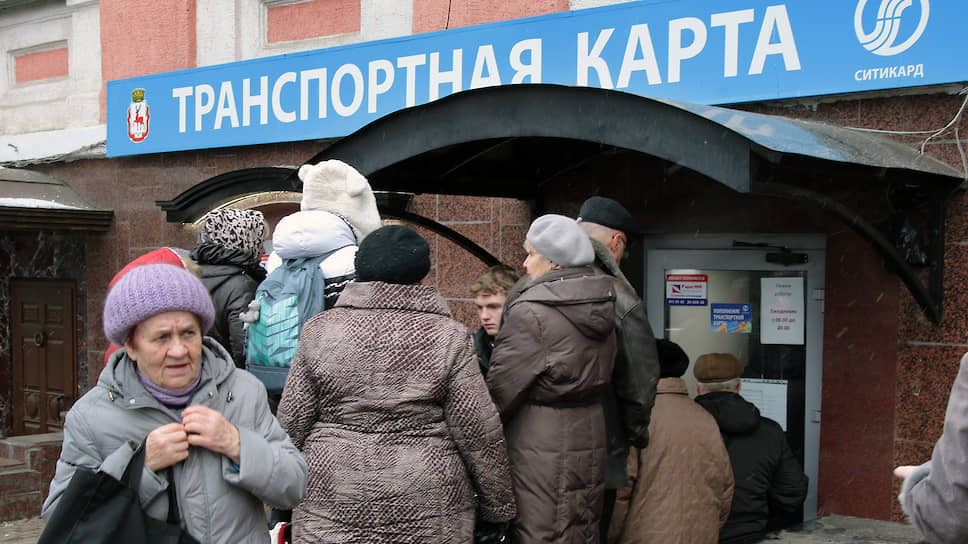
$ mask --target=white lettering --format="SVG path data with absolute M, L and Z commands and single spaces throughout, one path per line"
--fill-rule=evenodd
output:
M 377 96 L 386 92 L 392 87 L 395 75 L 394 66 L 390 61 L 383 59 L 379 59 L 370 62 L 368 68 L 368 84 L 367 88 L 368 102 L 368 113 L 375 113 L 377 110 Z M 383 72 L 383 81 L 380 80 L 380 73 Z
M 186 132 L 186 122 L 187 106 L 186 101 L 187 97 L 192 95 L 193 89 L 192 87 L 181 87 L 172 89 L 172 97 L 178 99 L 179 109 L 179 133 L 182 133 Z
M 452 92 L 456 93 L 462 91 L 462 49 L 455 49 L 452 53 L 452 70 L 448 71 L 441 71 L 439 64 L 439 53 L 435 52 L 430 54 L 429 101 L 437 100 L 440 95 L 440 85 L 450 83 L 452 87 Z
M 214 105 L 214 90 L 212 86 L 207 84 L 204 84 L 195 86 L 195 102 L 196 106 L 195 113 L 195 132 L 202 131 L 202 117 L 213 109 Z
M 313 80 L 317 81 L 318 97 L 318 118 L 322 119 L 327 117 L 327 87 L 326 83 L 327 71 L 326 67 L 315 69 L 305 70 L 300 72 L 300 120 L 308 120 L 309 112 L 309 82 Z
M 406 107 L 411 107 L 415 105 L 415 91 L 416 67 L 426 64 L 426 55 L 422 54 L 397 58 L 397 68 L 404 68 L 406 73 L 406 97 L 405 101 Z
M 724 27 L 725 32 L 724 41 L 724 77 L 733 77 L 737 76 L 738 70 L 738 46 L 739 24 L 754 22 L 754 9 L 748 9 L 739 11 L 715 14 L 711 15 L 710 27 Z
M 298 75 L 294 72 L 286 72 L 279 77 L 273 85 L 272 94 L 272 110 L 275 118 L 284 123 L 290 123 L 296 120 L 296 115 L 295 111 L 290 112 L 283 109 L 281 102 L 281 98 L 282 88 L 288 83 L 295 83 Z
M 699 18 L 688 17 L 669 21 L 669 51 L 668 82 L 680 82 L 681 61 L 694 57 L 702 51 L 707 41 L 707 30 L 703 22 Z M 684 30 L 690 30 L 693 35 L 692 43 L 686 47 L 682 47 L 682 34 Z
M 233 128 L 237 128 L 239 124 L 232 85 L 230 81 L 224 81 L 221 85 L 219 95 L 214 129 L 219 130 L 222 126 L 222 121 L 224 117 L 229 117 L 230 123 Z
M 925 77 L 924 74 L 924 65 L 922 64 L 917 64 L 915 68 L 914 77 L 921 78 Z
M 529 39 L 517 42 L 512 48 L 510 54 L 510 64 L 512 69 L 515 70 L 515 74 L 512 78 L 511 83 L 516 84 L 522 83 L 526 78 L 530 78 L 530 83 L 541 83 L 542 79 L 542 39 Z M 524 51 L 530 51 L 530 64 L 524 64 L 522 58 Z
M 472 72 L 469 88 L 473 89 L 500 85 L 501 81 L 493 46 L 488 44 L 479 47 L 476 55 L 475 62 Z
M 782 55 L 786 71 L 795 71 L 801 69 L 798 53 L 785 5 L 768 6 L 760 31 L 748 75 L 762 74 L 767 56 L 777 54 Z M 776 44 L 770 42 L 775 28 L 779 40 Z
M 656 58 L 648 24 L 638 24 L 631 27 L 617 83 L 617 88 L 628 88 L 633 71 L 645 70 L 649 85 L 662 84 L 661 76 Z M 642 58 L 636 58 L 636 51 L 642 51 Z
M 341 66 L 335 73 L 331 85 L 331 95 L 334 109 L 339 116 L 347 117 L 353 115 L 359 109 L 362 104 L 364 96 L 364 82 L 363 75 L 360 69 L 354 64 L 347 63 Z M 354 85 L 353 89 L 353 97 L 351 103 L 347 105 L 343 103 L 341 90 L 342 86 L 342 82 L 345 76 L 350 76 Z
M 260 76 L 260 86 L 259 94 L 251 95 L 251 80 L 247 78 L 243 80 L 243 126 L 250 126 L 251 122 L 251 109 L 254 105 L 259 107 L 259 114 L 260 124 L 264 125 L 268 123 L 268 76 Z
M 608 28 L 601 31 L 596 39 L 595 43 L 590 52 L 588 46 L 589 33 L 583 32 L 578 34 L 577 69 L 577 86 L 588 86 L 588 80 L 589 70 L 594 69 L 602 88 L 609 89 L 613 88 L 612 81 L 607 63 L 601 57 L 602 51 L 613 33 L 615 28 Z

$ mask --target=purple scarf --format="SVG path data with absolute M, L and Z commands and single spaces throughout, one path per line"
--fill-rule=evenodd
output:
M 169 408 L 182 408 L 186 406 L 199 385 L 201 377 L 201 370 L 193 384 L 183 391 L 173 391 L 162 387 L 156 384 L 143 375 L 135 363 L 135 370 L 139 380 L 149 394 L 165 406 Z

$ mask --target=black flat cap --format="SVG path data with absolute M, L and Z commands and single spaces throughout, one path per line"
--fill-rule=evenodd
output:
M 627 235 L 640 234 L 641 230 L 638 224 L 631 214 L 618 202 L 609 198 L 598 196 L 594 196 L 587 199 L 581 206 L 577 220 L 581 222 L 588 222 L 598 224 L 621 231 Z

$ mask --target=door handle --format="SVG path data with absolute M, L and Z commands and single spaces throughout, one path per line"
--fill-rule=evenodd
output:
M 46 333 L 43 331 L 38 331 L 34 337 L 34 343 L 36 347 L 43 347 L 46 342 Z

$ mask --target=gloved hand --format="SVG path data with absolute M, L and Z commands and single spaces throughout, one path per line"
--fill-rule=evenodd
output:
M 244 312 L 240 313 L 239 317 L 243 323 L 243 329 L 247 328 L 249 324 L 256 322 L 259 319 L 261 304 L 258 299 L 253 299 L 248 305 L 248 310 Z

